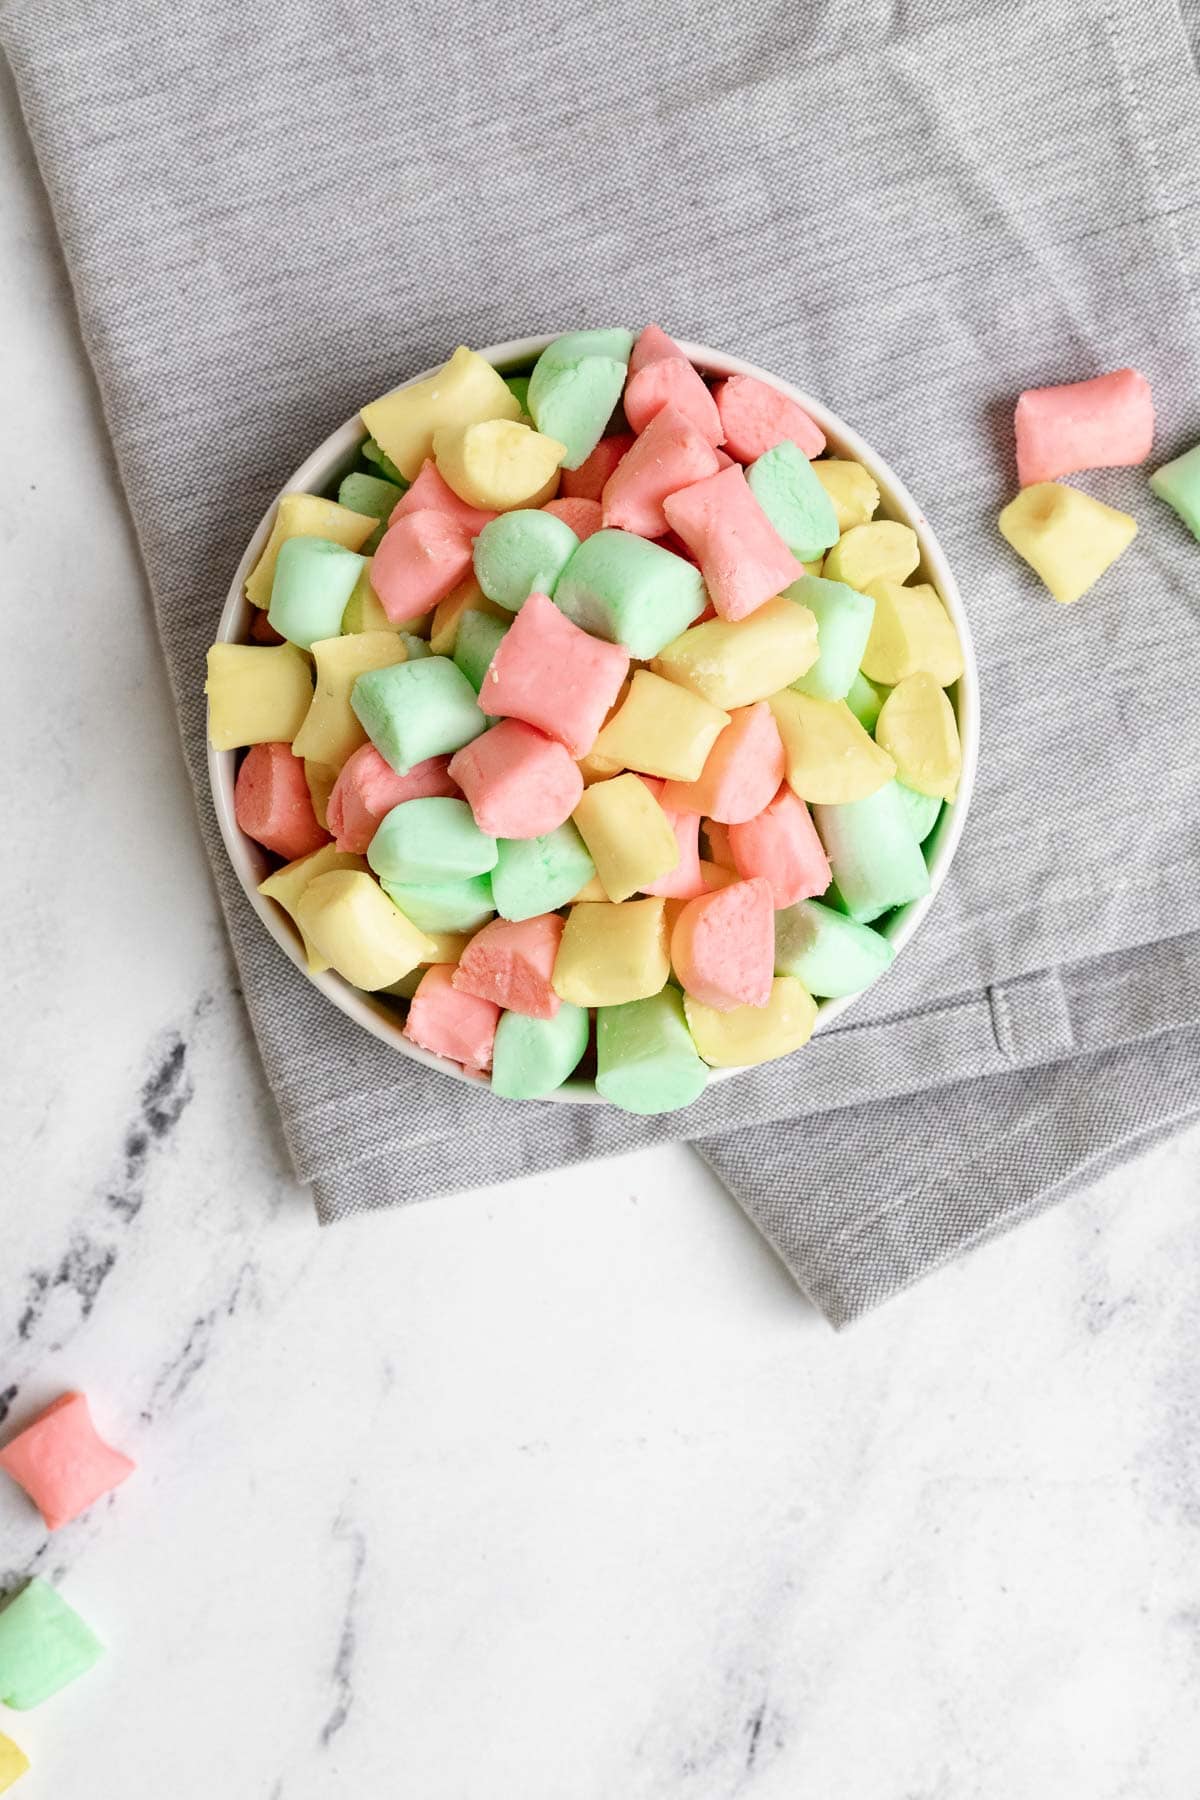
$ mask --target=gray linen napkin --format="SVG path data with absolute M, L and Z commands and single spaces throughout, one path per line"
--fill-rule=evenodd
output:
M 3 0 L 0 25 L 52 202 L 158 609 L 202 822 L 264 1061 L 297 1167 L 325 1220 L 670 1137 L 689 1136 L 837 1325 L 1200 1111 L 1200 827 L 1194 776 L 1200 661 L 1200 550 L 1133 471 L 1102 473 L 1081 483 L 1140 516 L 1143 533 L 1117 570 L 1076 609 L 1055 607 L 996 536 L 995 513 L 1013 489 L 1010 408 L 1019 388 L 1135 363 L 1155 385 L 1162 458 L 1200 437 L 1196 280 L 1200 258 L 1200 88 L 1178 5 L 1169 0 L 951 0 L 916 8 L 865 0 L 792 8 L 711 0 L 617 0 L 603 9 L 283 1 L 264 9 L 225 0 Z M 232 566 L 271 494 L 314 444 L 365 400 L 466 342 L 483 343 L 537 330 L 654 318 L 677 334 L 737 350 L 822 395 L 894 463 L 925 505 L 957 569 L 978 639 L 986 720 L 980 788 L 954 874 L 924 932 L 853 1014 L 798 1057 L 719 1086 L 687 1113 L 644 1123 L 601 1108 L 505 1104 L 402 1061 L 350 1025 L 299 977 L 257 924 L 229 873 L 205 789 L 203 659 Z

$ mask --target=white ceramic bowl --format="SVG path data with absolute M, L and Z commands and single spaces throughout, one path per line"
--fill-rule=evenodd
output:
M 937 588 L 956 626 L 964 654 L 965 676 L 950 690 L 963 747 L 963 770 L 956 800 L 945 808 L 926 847 L 931 893 L 894 914 L 885 931 L 899 953 L 919 928 L 943 883 L 965 824 L 976 771 L 979 731 L 977 668 L 968 620 L 949 564 L 923 512 L 887 464 L 859 436 L 817 400 L 763 369 L 702 345 L 683 343 L 680 347 L 697 366 L 711 375 L 751 374 L 789 395 L 821 426 L 833 454 L 861 462 L 873 475 L 881 494 L 880 516 L 908 523 L 916 533 L 923 556 L 918 574 Z M 400 1053 L 460 1080 L 468 1080 L 458 1066 L 413 1045 L 402 1033 L 403 1015 L 386 999 L 356 990 L 335 973 L 309 974 L 298 932 L 283 909 L 257 892 L 258 884 L 275 866 L 265 850 L 240 830 L 233 809 L 237 752 L 210 749 L 208 759 L 215 809 L 230 859 L 247 896 L 265 926 L 291 960 L 343 1013 Z M 356 416 L 328 437 L 289 478 L 280 492 L 325 492 L 353 467 L 366 430 Z M 245 580 L 261 554 L 275 514 L 277 495 L 250 541 L 232 579 L 215 637 L 222 642 L 246 642 L 253 609 L 244 594 Z M 559 333 L 490 346 L 480 353 L 502 372 L 526 368 Z M 552 1100 L 604 1104 L 589 1080 L 570 1081 L 548 1098 Z M 855 1002 L 855 996 L 820 1003 L 816 1029 L 824 1028 Z M 738 1075 L 739 1069 L 712 1070 L 713 1082 Z M 411 378 L 422 381 L 432 370 Z

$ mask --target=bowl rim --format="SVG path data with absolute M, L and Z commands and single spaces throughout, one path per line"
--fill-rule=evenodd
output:
M 922 551 L 919 569 L 938 591 L 956 627 L 963 653 L 964 674 L 949 691 L 956 715 L 964 760 L 956 798 L 943 807 L 928 860 L 930 892 L 899 910 L 886 933 L 898 956 L 926 919 L 946 878 L 965 826 L 976 777 L 980 728 L 977 661 L 966 609 L 946 555 L 923 510 L 887 462 L 828 406 L 774 373 L 744 359 L 696 342 L 678 340 L 681 351 L 707 375 L 751 375 L 785 394 L 813 418 L 826 436 L 826 451 L 863 463 L 879 487 L 883 514 L 912 526 Z M 244 893 L 268 932 L 304 977 L 347 1017 L 401 1054 L 458 1081 L 490 1086 L 488 1079 L 417 1046 L 403 1035 L 403 1019 L 381 997 L 356 989 L 332 970 L 314 974 L 308 967 L 299 931 L 282 907 L 257 891 L 266 852 L 240 830 L 233 810 L 237 750 L 217 750 L 207 741 L 207 763 L 214 807 L 223 842 Z M 214 643 L 243 643 L 254 609 L 244 595 L 245 582 L 267 542 L 281 497 L 292 492 L 325 492 L 341 468 L 350 466 L 367 433 L 358 413 L 331 432 L 291 474 L 272 499 L 237 565 L 222 608 Z M 562 332 L 551 332 L 490 345 L 478 352 L 502 373 L 532 361 Z M 606 1104 L 591 1080 L 573 1078 L 545 1099 L 576 1104 Z M 862 997 L 854 995 L 819 1001 L 815 1031 L 825 1030 Z M 711 1069 L 710 1084 L 748 1072 L 743 1068 Z M 431 367 L 396 385 L 407 388 L 437 372 Z

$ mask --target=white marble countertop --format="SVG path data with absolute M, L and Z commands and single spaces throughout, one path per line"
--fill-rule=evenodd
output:
M 0 870 L 6 962 L 0 1239 L 0 1408 L 12 1428 L 68 1385 L 86 1389 L 101 1427 L 141 1465 L 124 1490 L 48 1540 L 20 1492 L 0 1479 L 0 1577 L 7 1588 L 34 1569 L 54 1580 L 110 1645 L 101 1667 L 35 1712 L 0 1717 L 36 1765 L 18 1793 L 47 1800 L 386 1800 L 1195 1800 L 1200 1790 L 1200 1132 L 1178 1141 L 834 1337 L 708 1173 L 677 1146 L 317 1232 L 306 1195 L 290 1179 L 243 1015 L 196 832 L 136 553 L 39 189 L 11 109 L 0 159 L 0 516 L 8 629 L 0 671 L 8 845 Z

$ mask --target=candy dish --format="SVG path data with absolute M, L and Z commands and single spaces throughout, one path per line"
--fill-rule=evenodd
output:
M 892 470 L 857 433 L 820 402 L 769 372 L 708 346 L 680 342 L 679 349 L 709 378 L 746 377 L 769 385 L 798 406 L 825 436 L 826 454 L 863 465 L 880 491 L 877 518 L 912 528 L 921 558 L 912 578 L 935 587 L 957 635 L 964 670 L 947 692 L 961 747 L 961 770 L 954 795 L 943 807 L 925 849 L 930 891 L 887 915 L 876 928 L 898 954 L 912 938 L 935 901 L 950 866 L 967 817 L 975 775 L 979 733 L 977 673 L 968 619 L 950 566 L 924 514 Z M 282 907 L 259 891 L 259 885 L 279 864 L 238 826 L 233 797 L 239 757 L 236 749 L 209 747 L 209 765 L 215 810 L 231 863 L 251 905 L 285 954 L 347 1017 L 399 1052 L 459 1080 L 487 1081 L 486 1074 L 422 1048 L 404 1033 L 404 1009 L 387 995 L 363 991 L 332 970 L 311 972 L 298 930 Z M 244 589 L 271 535 L 280 498 L 291 493 L 328 494 L 358 463 L 368 431 L 357 416 L 336 430 L 288 479 L 252 537 L 231 582 L 216 635 L 218 645 L 248 644 L 256 612 Z M 501 374 L 524 373 L 556 338 L 546 335 L 492 346 L 478 353 Z M 593 1081 L 577 1074 L 544 1097 L 576 1103 L 603 1103 Z M 857 993 L 818 1002 L 815 1029 L 824 1029 L 852 1005 Z M 666 502 L 671 531 L 684 536 L 704 527 L 690 516 L 696 508 Z M 738 1074 L 738 1066 L 723 1067 L 717 1050 L 707 1079 L 718 1082 Z M 726 618 L 737 618 L 744 599 L 732 588 L 721 607 Z M 797 739 L 803 741 L 803 696 L 798 696 Z M 793 1063 L 797 1082 L 803 1082 L 803 1061 Z M 559 501 L 569 523 L 572 501 Z M 431 378 L 429 370 L 405 386 Z M 753 433 L 752 418 L 743 427 Z

